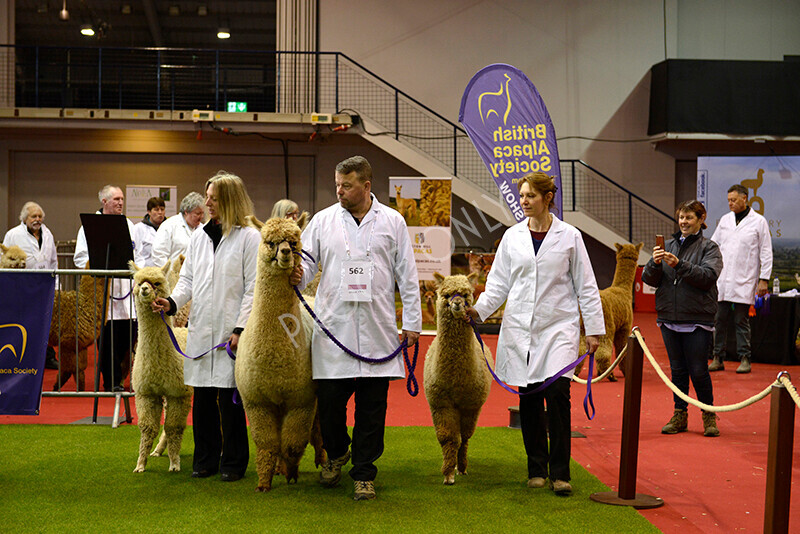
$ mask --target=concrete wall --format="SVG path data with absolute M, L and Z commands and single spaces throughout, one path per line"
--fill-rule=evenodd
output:
M 544 98 L 560 139 L 559 150 L 561 158 L 580 158 L 665 211 L 671 212 L 676 202 L 674 159 L 653 150 L 646 139 L 649 95 L 649 68 L 667 58 L 749 59 L 782 60 L 784 54 L 800 54 L 800 3 L 777 0 L 670 0 L 662 1 L 618 0 L 589 1 L 507 0 L 408 0 L 401 2 L 365 0 L 326 0 L 321 3 L 321 50 L 342 52 L 454 122 L 465 85 L 478 70 L 491 63 L 511 63 L 527 74 Z M 635 141 L 621 143 L 574 139 L 578 136 L 596 139 Z

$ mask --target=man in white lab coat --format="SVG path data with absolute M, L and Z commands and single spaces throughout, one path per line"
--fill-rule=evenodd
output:
M 200 226 L 204 216 L 204 197 L 196 192 L 191 192 L 182 199 L 179 208 L 179 213 L 166 219 L 159 227 L 153 243 L 151 260 L 155 266 L 162 267 L 167 261 L 171 261 L 186 253 L 192 233 Z
M 292 280 L 302 288 L 313 279 L 319 268 L 323 267 L 315 305 L 316 312 L 322 322 L 345 347 L 364 357 L 375 359 L 390 355 L 398 347 L 394 292 L 396 282 L 403 302 L 402 337 L 410 347 L 417 342 L 421 328 L 421 310 L 417 270 L 405 220 L 398 212 L 380 203 L 371 192 L 372 170 L 367 160 L 359 155 L 339 162 L 336 168 L 335 180 L 338 203 L 316 214 L 302 234 L 302 244 L 314 260 L 304 256 L 302 269 L 297 269 Z M 319 482 L 328 488 L 337 485 L 341 477 L 341 469 L 350 458 L 352 445 L 352 467 L 349 473 L 354 482 L 356 500 L 375 499 L 374 480 L 378 471 L 374 463 L 382 454 L 389 379 L 405 377 L 402 356 L 380 364 L 362 362 L 339 349 L 321 330 L 315 329 L 312 341 L 313 376 L 317 383 L 322 436 L 329 460 L 323 467 Z M 352 440 L 347 432 L 347 401 L 355 394 L 355 423 Z
M 732 313 L 736 331 L 737 353 L 741 362 L 736 373 L 749 373 L 751 369 L 749 307 L 754 304 L 755 294 L 762 297 L 768 292 L 768 282 L 772 269 L 772 244 L 768 224 L 765 218 L 753 210 L 748 204 L 748 189 L 737 183 L 728 189 L 727 200 L 731 211 L 721 218 L 711 239 L 719 245 L 723 259 L 723 268 L 717 281 L 718 291 L 718 305 L 715 323 L 713 360 L 708 371 L 724 370 L 728 322 Z
M 21 224 L 9 230 L 4 236 L 3 245 L 7 247 L 18 246 L 26 253 L 26 269 L 41 269 L 54 270 L 58 268 L 56 247 L 52 233 L 44 224 L 44 211 L 38 203 L 30 201 L 25 203 L 22 208 L 19 219 Z M 46 369 L 58 369 L 58 362 L 55 358 L 55 352 L 53 348 L 48 346 L 45 364 Z
M 101 349 L 101 371 L 103 378 L 103 390 L 108 391 L 122 391 L 125 377 L 122 369 L 123 361 L 129 358 L 131 349 L 135 343 L 137 335 L 136 312 L 130 296 L 133 283 L 131 279 L 117 279 L 112 280 L 106 320 L 103 329 L 103 345 Z M 122 189 L 113 185 L 106 185 L 97 193 L 103 207 L 96 213 L 108 215 L 123 215 L 124 195 Z M 89 260 L 89 252 L 83 225 L 78 232 L 73 260 L 76 267 L 83 270 Z M 127 225 L 132 242 L 134 262 L 138 265 L 144 265 L 141 246 L 132 239 L 135 234 L 133 222 L 126 218 Z M 103 266 L 91 266 L 100 270 Z
M 165 217 L 165 203 L 163 199 L 159 197 L 151 197 L 148 201 L 146 206 L 147 212 L 142 221 L 138 223 L 134 226 L 135 230 L 134 240 L 140 244 L 145 263 L 139 267 L 150 266 L 154 266 L 152 258 L 152 250 L 157 231 L 160 226 L 164 221 Z

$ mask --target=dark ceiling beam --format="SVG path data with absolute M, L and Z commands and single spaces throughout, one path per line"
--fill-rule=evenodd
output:
M 150 32 L 154 42 L 154 46 L 159 47 L 165 46 L 159 22 L 157 10 L 153 0 L 143 0 L 143 5 Z

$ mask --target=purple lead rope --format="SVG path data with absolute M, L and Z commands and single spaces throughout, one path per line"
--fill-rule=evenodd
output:
M 475 335 L 480 344 L 487 367 L 496 382 L 507 391 L 518 396 L 524 396 L 540 392 L 547 388 L 565 373 L 574 369 L 589 355 L 589 375 L 587 381 L 587 392 L 583 402 L 584 410 L 589 420 L 592 420 L 595 414 L 595 409 L 592 396 L 591 387 L 594 363 L 594 354 L 588 352 L 579 357 L 577 360 L 560 370 L 553 376 L 549 378 L 542 384 L 536 388 L 522 393 L 515 390 L 500 380 L 490 365 L 486 356 L 483 341 L 478 331 L 476 322 L 470 316 L 469 321 Z M 591 406 L 591 416 L 589 412 L 588 406 Z
M 184 357 L 193 360 L 198 359 L 219 348 L 225 348 L 230 358 L 234 360 L 236 359 L 236 355 L 232 352 L 229 341 L 218 344 L 207 351 L 197 356 L 190 356 L 184 353 L 180 348 L 177 340 L 172 329 L 167 322 L 163 310 L 160 313 L 162 320 L 166 326 L 168 334 L 176 350 Z
M 418 383 L 414 375 L 414 371 L 416 366 L 419 348 L 419 343 L 415 344 L 414 351 L 413 360 L 409 360 L 407 349 L 407 341 L 404 339 L 397 348 L 392 353 L 387 356 L 379 358 L 371 358 L 360 355 L 352 351 L 346 347 L 328 330 L 305 300 L 295 285 L 293 288 L 300 301 L 319 327 L 333 343 L 348 355 L 360 361 L 371 364 L 375 364 L 384 363 L 393 359 L 402 351 L 403 352 L 409 375 L 407 379 L 407 390 L 412 397 L 417 396 L 419 389 Z

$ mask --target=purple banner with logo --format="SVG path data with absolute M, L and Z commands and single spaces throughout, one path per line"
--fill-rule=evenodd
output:
M 524 217 L 519 201 L 517 180 L 530 173 L 540 171 L 554 177 L 558 189 L 554 200 L 556 214 L 562 218 L 562 194 L 560 168 L 555 132 L 550 116 L 542 99 L 532 82 L 519 70 L 507 64 L 494 64 L 481 69 L 470 81 L 462 98 L 459 114 L 459 119 L 484 162 L 516 220 L 521 221 Z
M 54 296 L 55 278 L 49 273 L 11 273 L 0 271 L 0 293 L 3 297 L 3 303 L 0 307 L 0 415 L 39 415 L 47 342 L 49 335 Z

